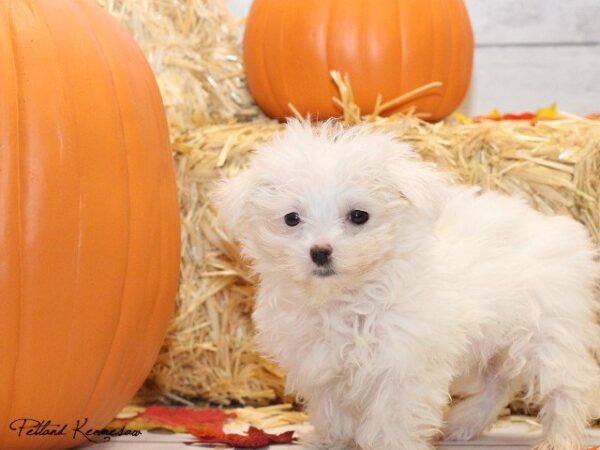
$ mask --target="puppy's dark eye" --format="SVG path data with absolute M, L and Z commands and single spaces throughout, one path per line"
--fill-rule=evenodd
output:
M 298 213 L 294 212 L 287 214 L 284 218 L 286 225 L 293 227 L 297 226 L 300 222 L 300 218 Z
M 349 220 L 353 223 L 357 225 L 362 225 L 366 223 L 369 219 L 369 215 L 367 212 L 359 210 L 354 210 L 350 212 L 349 216 Z

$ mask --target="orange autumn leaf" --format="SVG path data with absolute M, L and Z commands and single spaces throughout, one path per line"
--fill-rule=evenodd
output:
M 502 117 L 502 115 L 498 109 L 493 109 L 483 116 L 486 118 L 493 120 L 500 120 Z
M 225 411 L 217 409 L 203 409 L 161 406 L 157 405 L 153 405 L 140 412 L 136 417 L 129 419 L 115 419 L 108 427 L 120 428 L 124 425 L 127 429 L 134 430 L 164 429 L 176 432 L 183 433 L 188 432 L 189 427 L 198 427 L 206 425 L 216 426 L 222 428 L 226 420 L 237 417 L 234 413 L 226 413 Z

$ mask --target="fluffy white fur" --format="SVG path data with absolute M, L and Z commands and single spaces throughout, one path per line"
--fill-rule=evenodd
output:
M 237 233 L 261 280 L 254 317 L 261 347 L 288 371 L 288 388 L 304 397 L 316 432 L 310 442 L 316 447 L 331 449 L 410 450 L 432 449 L 433 438 L 470 439 L 485 431 L 516 392 L 525 390 L 527 400 L 540 404 L 545 436 L 537 449 L 579 450 L 587 419 L 597 412 L 600 373 L 593 355 L 599 344 L 600 331 L 595 320 L 594 286 L 598 272 L 594 259 L 595 250 L 583 226 L 570 218 L 540 214 L 518 199 L 451 184 L 444 174 L 419 159 L 410 147 L 385 134 L 357 128 L 345 131 L 331 122 L 315 132 L 305 124 L 293 121 L 282 135 L 258 149 L 249 169 L 219 187 L 217 195 L 224 224 Z M 317 276 L 308 249 L 325 243 L 333 247 L 333 276 Z M 347 220 L 350 210 L 368 211 L 370 218 L 365 225 L 356 225 Z M 302 222 L 293 228 L 285 224 L 284 215 L 297 211 Z M 452 392 L 464 398 L 443 417 Z

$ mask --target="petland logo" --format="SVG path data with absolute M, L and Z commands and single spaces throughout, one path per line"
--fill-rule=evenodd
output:
M 12 421 L 9 425 L 9 429 L 17 434 L 18 437 L 26 438 L 29 436 L 44 436 L 49 438 L 61 436 L 67 436 L 71 435 L 73 439 L 84 437 L 87 441 L 95 443 L 109 442 L 113 437 L 128 436 L 132 436 L 136 437 L 141 435 L 141 431 L 137 430 L 128 430 L 124 427 L 113 429 L 99 429 L 85 428 L 88 422 L 88 418 L 82 419 L 77 419 L 74 424 L 65 424 L 55 423 L 48 419 L 42 420 L 38 420 L 30 418 L 23 418 Z

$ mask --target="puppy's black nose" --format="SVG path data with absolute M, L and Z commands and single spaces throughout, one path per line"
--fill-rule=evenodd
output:
M 333 249 L 329 244 L 324 246 L 313 246 L 310 250 L 310 255 L 313 262 L 318 266 L 324 266 L 330 263 L 330 259 Z

